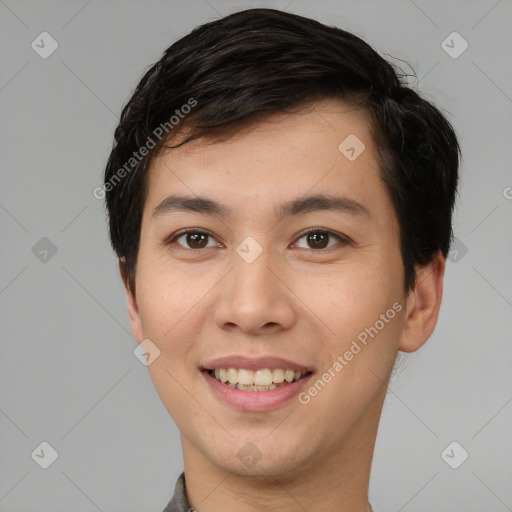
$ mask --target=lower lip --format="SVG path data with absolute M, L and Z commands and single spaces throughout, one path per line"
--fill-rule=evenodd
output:
M 233 388 L 217 380 L 204 369 L 202 374 L 217 396 L 222 400 L 241 411 L 256 412 L 260 412 L 275 409 L 282 405 L 295 396 L 303 389 L 313 374 L 312 373 L 298 380 L 280 387 L 267 391 L 246 391 Z

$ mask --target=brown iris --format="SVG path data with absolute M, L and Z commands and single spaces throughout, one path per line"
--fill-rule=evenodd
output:
M 317 249 L 321 249 L 326 247 L 328 243 L 329 235 L 324 232 L 313 232 L 307 234 L 307 240 L 309 245 L 313 248 Z
M 202 233 L 187 233 L 186 238 L 187 242 L 191 248 L 195 249 L 199 249 L 204 248 L 207 244 L 207 240 L 209 235 Z

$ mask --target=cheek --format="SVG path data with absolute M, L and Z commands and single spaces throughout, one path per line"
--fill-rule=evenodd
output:
M 331 302 L 330 329 L 335 333 L 323 340 L 322 349 L 325 354 L 321 371 L 305 392 L 304 400 L 311 404 L 319 423 L 329 426 L 334 437 L 340 430 L 349 429 L 353 420 L 362 416 L 365 412 L 385 391 L 385 384 L 393 367 L 397 352 L 398 338 L 403 320 L 403 303 L 391 299 L 386 288 L 382 288 L 379 296 L 377 288 L 373 294 L 359 292 L 343 296 L 340 300 Z
M 402 299 L 401 290 L 401 282 L 393 277 L 390 271 L 384 271 L 384 265 L 375 264 L 369 265 L 362 262 L 344 266 L 340 265 L 322 273 L 310 274 L 297 279 L 293 288 L 297 295 L 303 300 L 306 307 L 320 319 L 325 327 L 325 334 L 333 341 L 343 344 L 350 341 L 366 328 L 374 324 L 394 303 Z
M 153 340 L 162 351 L 167 348 L 170 340 L 178 329 L 186 312 L 190 307 L 191 294 L 185 292 L 182 283 L 167 272 L 156 270 L 156 264 L 139 272 L 137 278 L 137 303 L 144 336 Z
M 187 270 L 175 268 L 170 268 L 168 261 L 162 266 L 158 261 L 154 261 L 149 265 L 143 266 L 138 278 L 137 301 L 142 328 L 144 336 L 150 339 L 160 348 L 162 360 L 166 366 L 172 368 L 181 373 L 185 367 L 190 370 L 195 367 L 193 362 L 188 360 L 193 358 L 195 348 L 211 312 L 211 305 L 209 301 L 212 296 L 211 292 L 219 278 L 214 272 L 202 272 L 192 269 Z
M 160 337 L 172 328 L 178 319 L 183 315 L 182 311 L 186 309 L 192 295 L 189 290 L 184 287 L 183 278 L 178 270 L 171 263 L 160 256 L 158 250 L 152 251 L 148 244 L 141 244 L 137 270 L 137 302 L 141 318 L 147 331 L 152 331 Z

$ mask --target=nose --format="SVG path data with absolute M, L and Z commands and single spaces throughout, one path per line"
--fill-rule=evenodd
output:
M 238 330 L 244 333 L 254 335 L 273 334 L 290 328 L 296 320 L 296 311 L 293 305 L 293 293 L 286 282 L 286 277 L 276 261 L 272 261 L 271 250 L 264 251 L 256 260 L 249 263 L 237 254 L 234 254 L 232 269 L 222 281 L 221 296 L 215 312 L 215 321 L 217 326 L 222 329 L 234 332 Z

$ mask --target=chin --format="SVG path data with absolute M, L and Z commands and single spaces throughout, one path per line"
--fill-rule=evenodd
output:
M 228 473 L 234 475 L 259 480 L 275 479 L 294 475 L 307 469 L 304 462 L 311 458 L 307 454 L 299 453 L 294 446 L 281 446 L 281 451 L 269 443 L 265 444 L 265 440 L 260 440 L 256 444 L 251 442 L 241 443 L 234 442 L 221 453 L 214 454 L 210 453 L 208 457 L 211 464 Z M 236 443 L 236 449 L 232 449 Z

